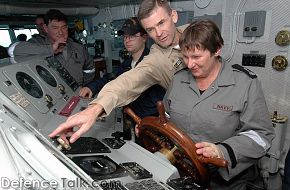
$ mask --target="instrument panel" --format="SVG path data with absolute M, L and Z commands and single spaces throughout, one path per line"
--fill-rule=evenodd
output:
M 0 172 L 0 177 L 6 177 L 7 171 L 11 171 L 11 175 L 6 178 L 18 180 L 21 175 L 23 179 L 48 180 L 54 180 L 63 188 L 68 188 L 70 181 L 73 187 L 85 185 L 86 188 L 97 189 L 176 189 L 170 184 L 176 184 L 175 179 L 180 179 L 177 169 L 162 157 L 151 153 L 132 141 L 128 141 L 111 136 L 113 133 L 123 130 L 121 109 L 116 109 L 107 118 L 97 121 L 94 127 L 71 146 L 71 150 L 61 149 L 56 139 L 48 139 L 48 134 L 71 115 L 85 109 L 91 100 L 83 99 L 77 96 L 79 87 L 76 89 L 75 85 L 71 85 L 65 80 L 63 73 L 59 73 L 59 69 L 54 68 L 47 60 L 35 59 L 29 61 L 0 67 L 0 120 L 2 141 L 0 141 L 0 147 L 8 164 L 0 162 L 5 172 Z M 23 171 L 20 163 L 26 163 L 26 171 Z M 192 189 L 202 189 L 196 183 Z

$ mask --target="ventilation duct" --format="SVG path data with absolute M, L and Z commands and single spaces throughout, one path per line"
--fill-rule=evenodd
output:
M 49 9 L 57 9 L 59 10 L 66 15 L 69 16 L 73 15 L 74 16 L 79 16 L 77 15 L 83 16 L 96 15 L 99 11 L 99 9 L 94 7 L 89 7 L 69 8 L 64 8 L 52 7 L 48 8 L 32 7 L 26 7 L 7 5 L 0 5 L 0 13 L 3 15 L 35 15 L 42 14 L 46 13 Z

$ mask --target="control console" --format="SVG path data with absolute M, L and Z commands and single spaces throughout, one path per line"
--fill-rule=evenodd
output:
M 68 72 L 63 71 L 61 65 L 49 60 L 35 59 L 29 61 L 0 67 L 0 147 L 5 163 L 0 163 L 3 169 L 0 173 L 0 177 L 5 177 L 17 180 L 22 175 L 24 179 L 47 180 L 55 180 L 59 186 L 55 189 L 67 189 L 84 186 L 88 189 L 157 189 L 178 189 L 179 185 L 175 180 L 180 177 L 176 168 L 167 161 L 151 153 L 132 141 L 125 140 L 117 134 L 123 129 L 120 109 L 116 109 L 106 118 L 98 121 L 85 135 L 69 146 L 60 147 L 60 142 L 56 139 L 47 138 L 49 133 L 70 116 L 86 108 L 90 100 L 78 98 L 78 87 L 70 76 Z M 75 187 L 69 187 L 72 182 Z

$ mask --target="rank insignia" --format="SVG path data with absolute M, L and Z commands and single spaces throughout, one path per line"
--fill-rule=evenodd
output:
M 175 69 L 178 69 L 179 67 L 182 63 L 182 62 L 179 58 L 176 63 L 174 65 Z

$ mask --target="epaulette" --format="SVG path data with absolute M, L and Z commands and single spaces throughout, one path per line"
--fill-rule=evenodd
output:
M 188 70 L 188 68 L 186 67 L 176 72 L 175 73 L 174 75 L 182 71 Z
M 232 64 L 232 68 L 236 69 L 237 70 L 241 71 L 248 75 L 249 77 L 253 79 L 258 77 L 257 76 L 253 71 L 252 71 L 238 64 L 234 64 L 233 66 Z

